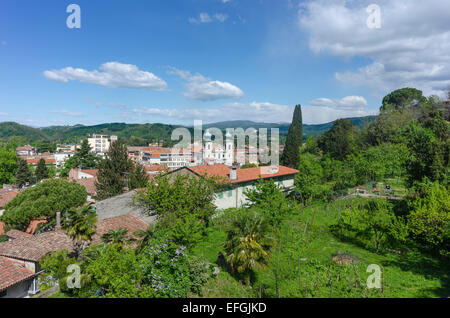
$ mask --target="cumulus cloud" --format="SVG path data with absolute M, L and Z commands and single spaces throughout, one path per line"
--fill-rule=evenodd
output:
M 225 22 L 228 18 L 228 15 L 226 14 L 221 13 L 217 13 L 211 16 L 211 15 L 205 12 L 203 12 L 199 14 L 198 18 L 193 18 L 191 17 L 188 19 L 191 24 L 210 23 L 216 21 L 221 23 Z
M 140 70 L 136 65 L 128 64 L 124 64 L 117 62 L 108 62 L 101 65 L 98 70 L 89 71 L 84 69 L 68 67 L 58 70 L 48 70 L 43 73 L 46 78 L 50 80 L 65 83 L 72 80 L 76 80 L 85 83 L 117 88 L 130 88 L 152 90 L 163 90 L 167 89 L 167 83 L 163 80 L 152 73 Z
M 206 122 L 215 122 L 231 120 L 251 120 L 257 122 L 291 122 L 294 109 L 294 106 L 270 103 L 271 102 L 233 102 L 224 104 L 220 107 L 210 108 L 170 109 L 151 107 L 142 107 L 132 109 L 131 113 L 140 117 L 152 116 L 159 117 L 173 118 L 181 120 L 189 120 L 200 119 Z M 303 106 L 302 110 L 304 123 L 311 124 L 317 124 L 330 122 L 339 118 L 343 118 L 365 116 L 375 114 L 375 111 L 366 110 L 367 102 L 363 97 L 357 96 L 349 96 L 341 99 L 318 98 Z
M 186 82 L 186 91 L 183 96 L 193 100 L 205 101 L 209 101 L 221 99 L 239 99 L 245 95 L 242 90 L 236 86 L 230 83 L 210 79 L 199 74 L 192 75 L 189 71 L 179 70 L 175 68 L 171 68 L 168 73 L 177 75 Z
M 347 60 L 356 57 L 368 58 L 372 61 L 359 68 L 336 73 L 335 78 L 340 82 L 370 87 L 374 92 L 381 93 L 402 87 L 411 86 L 421 89 L 427 94 L 441 94 L 450 83 L 450 30 L 448 22 L 450 18 L 450 12 L 447 0 L 399 0 L 395 1 L 385 0 L 376 1 L 381 9 L 381 28 L 369 28 L 366 23 L 369 15 L 365 10 L 373 0 L 318 0 L 305 2 L 301 4 L 298 12 L 300 28 L 309 34 L 309 48 L 316 53 L 324 52 Z

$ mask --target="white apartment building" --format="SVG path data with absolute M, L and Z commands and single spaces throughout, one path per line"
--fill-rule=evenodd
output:
M 116 141 L 118 137 L 114 135 L 110 137 L 107 135 L 101 135 L 93 134 L 92 136 L 88 138 L 88 142 L 92 150 L 91 151 L 98 154 L 105 154 L 109 149 L 111 142 Z

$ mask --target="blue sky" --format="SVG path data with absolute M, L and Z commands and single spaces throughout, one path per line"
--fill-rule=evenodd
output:
M 285 122 L 291 119 L 293 106 L 302 103 L 305 123 L 323 123 L 340 117 L 361 116 L 376 113 L 385 94 L 394 89 L 409 86 L 417 87 L 427 94 L 442 94 L 450 82 L 449 39 L 450 17 L 444 0 L 431 0 L 432 4 L 427 6 L 416 0 L 378 1 L 381 11 L 381 29 L 371 29 L 366 26 L 368 1 L 320 0 L 314 1 L 274 0 L 134 0 L 122 1 L 48 0 L 42 1 L 2 0 L 0 4 L 0 121 L 14 121 L 33 126 L 85 124 L 89 125 L 107 122 L 151 123 L 156 122 L 192 125 L 195 118 L 208 122 L 239 119 L 269 122 Z M 68 29 L 66 7 L 73 2 L 81 7 L 81 29 Z M 417 27 L 418 15 L 424 26 Z

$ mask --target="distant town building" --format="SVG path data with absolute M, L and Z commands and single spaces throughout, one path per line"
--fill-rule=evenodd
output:
M 91 136 L 87 138 L 88 142 L 91 148 L 91 151 L 97 154 L 103 155 L 107 152 L 108 152 L 111 142 L 112 141 L 117 140 L 117 136 L 111 136 L 112 140 L 108 135 L 102 135 L 94 134 Z
M 31 156 L 36 154 L 36 150 L 35 147 L 28 145 L 24 145 L 26 146 L 16 148 L 16 154 L 19 156 Z

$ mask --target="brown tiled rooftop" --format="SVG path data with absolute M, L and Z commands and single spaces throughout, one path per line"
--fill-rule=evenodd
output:
M 237 176 L 236 180 L 230 180 L 230 167 L 226 165 L 222 164 L 216 164 L 214 165 L 202 165 L 191 167 L 186 168 L 190 170 L 199 175 L 216 176 L 225 178 L 232 183 L 238 183 L 258 180 L 260 178 L 270 178 L 295 174 L 299 172 L 298 170 L 289 168 L 284 166 L 278 166 L 278 171 L 274 173 L 267 173 L 267 167 L 259 167 L 243 169 L 236 169 Z
M 13 285 L 30 278 L 36 275 L 29 269 L 25 268 L 24 264 L 20 262 L 8 259 L 8 258 L 0 256 L 0 291 L 4 290 Z
M 14 229 L 12 229 L 7 232 L 6 231 L 6 236 L 7 236 L 14 239 L 25 238 L 30 237 L 33 235 L 31 234 Z
M 37 262 L 44 256 L 49 253 L 60 250 L 67 249 L 68 251 L 72 251 L 72 241 L 66 234 L 60 231 L 51 231 L 28 237 L 19 238 L 12 241 L 0 243 L 0 256 L 4 256 L 22 260 Z

